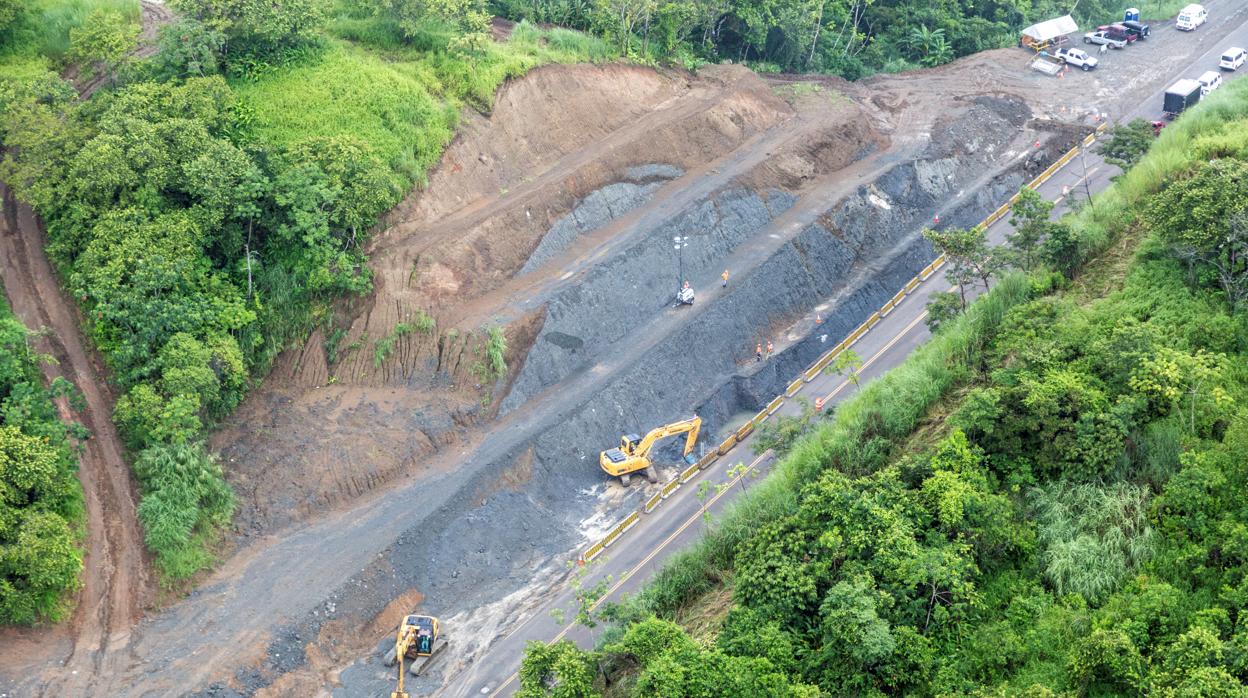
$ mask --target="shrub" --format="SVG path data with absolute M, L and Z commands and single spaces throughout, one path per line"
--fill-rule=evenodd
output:
M 134 468 L 144 496 L 137 511 L 144 528 L 146 543 L 155 554 L 157 567 L 171 580 L 183 579 L 212 563 L 212 558 L 207 549 L 216 530 L 230 522 L 235 506 L 232 492 L 225 482 L 219 462 L 199 444 L 152 445 L 138 455 Z

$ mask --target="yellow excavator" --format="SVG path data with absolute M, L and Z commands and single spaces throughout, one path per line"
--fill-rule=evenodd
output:
M 385 666 L 392 666 L 398 662 L 397 690 L 391 693 L 391 698 L 409 698 L 409 694 L 404 691 L 404 660 L 412 660 L 409 670 L 413 676 L 419 676 L 447 646 L 447 642 L 439 639 L 440 631 L 438 619 L 430 616 L 418 615 L 407 615 L 398 629 L 394 648 L 388 651 L 385 656 Z
M 622 435 L 620 446 L 600 453 L 600 464 L 603 470 L 610 475 L 620 477 L 622 484 L 629 485 L 632 474 L 641 471 L 650 482 L 658 481 L 650 456 L 651 450 L 658 441 L 668 437 L 684 433 L 688 434 L 684 449 L 684 456 L 687 462 L 697 440 L 701 424 L 701 418 L 695 415 L 691 418 L 671 423 L 652 430 L 643 437 L 635 434 Z

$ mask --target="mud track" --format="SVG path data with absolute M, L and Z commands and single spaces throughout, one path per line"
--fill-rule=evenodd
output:
M 44 252 L 45 235 L 29 206 L 16 203 L 9 189 L 0 185 L 4 212 L 0 224 L 0 269 L 11 308 L 22 322 L 37 332 L 36 349 L 56 359 L 42 366 L 48 381 L 61 376 L 72 382 L 84 396 L 86 410 L 74 414 L 64 398 L 56 401 L 62 420 L 82 422 L 92 434 L 82 445 L 78 474 L 84 491 L 87 519 L 86 555 L 76 610 L 67 628 L 21 630 L 14 628 L 0 630 L 0 660 L 8 671 L 48 652 L 49 646 L 64 647 L 69 655 L 59 667 L 45 668 L 34 662 L 26 670 L 42 673 L 48 693 L 62 695 L 88 695 L 92 675 L 116 671 L 125 660 L 123 648 L 150 592 L 147 563 L 135 509 L 136 495 L 123 448 L 111 420 L 114 402 L 101 359 L 80 332 L 81 318 L 62 290 Z

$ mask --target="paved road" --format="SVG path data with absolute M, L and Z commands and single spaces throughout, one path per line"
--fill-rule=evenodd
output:
M 704 480 L 733 485 L 710 497 L 705 506 L 713 517 L 754 480 L 728 477 L 728 470 L 742 462 L 760 476 L 774 463 L 771 454 L 753 455 L 753 435 L 692 482 L 681 489 L 653 513 L 646 516 L 591 566 L 580 587 L 591 588 L 608 579 L 607 591 L 592 607 L 637 592 L 670 556 L 694 543 L 703 530 L 702 503 L 697 497 L 695 483 Z M 591 630 L 572 622 L 577 608 L 576 591 L 570 588 L 557 595 L 453 681 L 443 694 L 449 696 L 511 696 L 517 689 L 516 673 L 526 642 L 571 639 L 584 648 L 592 647 L 601 629 Z M 867 382 L 895 367 L 930 336 L 924 320 L 927 300 L 933 293 L 950 289 L 943 273 L 934 274 L 853 346 L 863 359 L 862 382 Z M 1055 216 L 1068 212 L 1070 204 L 1107 187 L 1117 170 L 1091 151 L 1073 160 L 1038 189 L 1045 198 L 1056 201 Z M 1221 50 L 1228 46 L 1248 46 L 1248 22 L 1243 23 L 1178 74 L 1155 77 L 1156 93 L 1126 114 L 1109 114 L 1116 123 L 1138 118 L 1159 119 L 1163 89 L 1178 77 L 1193 77 L 1216 67 Z M 818 396 L 829 406 L 851 395 L 855 387 L 837 376 L 821 375 L 798 393 L 813 401 Z M 1011 229 L 1007 217 L 989 228 L 989 240 L 1000 244 Z M 793 400 L 788 400 L 779 414 L 798 414 L 802 408 Z M 1239 74 L 1224 74 L 1224 80 L 1239 79 Z M 830 347 L 840 338 L 828 338 Z M 1199 29 L 1192 38 L 1200 41 Z

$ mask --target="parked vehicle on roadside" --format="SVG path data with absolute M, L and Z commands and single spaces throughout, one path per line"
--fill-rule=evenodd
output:
M 1200 83 L 1191 79 L 1181 79 L 1172 85 L 1164 94 L 1163 113 L 1166 118 L 1173 119 L 1185 110 L 1198 103 L 1202 95 L 1202 87 Z
M 1227 48 L 1222 54 L 1219 63 L 1219 67 L 1224 70 L 1236 70 L 1248 60 L 1248 51 L 1242 48 L 1236 47 Z
M 1054 56 L 1062 60 L 1067 64 L 1078 67 L 1085 71 L 1089 71 L 1098 65 L 1098 59 L 1077 48 L 1059 48 L 1054 52 Z
M 1129 33 L 1134 35 L 1139 39 L 1144 39 L 1151 35 L 1151 26 L 1135 20 L 1125 20 L 1119 24 Z
M 1213 91 L 1222 85 L 1222 77 L 1218 72 L 1212 71 L 1207 71 L 1197 78 L 1197 82 L 1201 84 L 1201 91 L 1202 97 L 1206 96 Z
M 1208 14 L 1206 9 L 1202 5 L 1196 4 L 1189 4 L 1180 11 L 1177 17 L 1175 25 L 1177 29 L 1185 31 L 1192 31 L 1207 21 Z
M 1105 32 L 1098 31 L 1096 32 L 1090 32 L 1084 35 L 1083 40 L 1084 44 L 1090 44 L 1107 45 L 1112 48 L 1121 49 L 1127 45 L 1126 39 L 1115 39 L 1111 37 Z
M 1135 42 L 1140 37 L 1136 34 L 1131 32 L 1121 23 L 1116 23 L 1097 27 L 1097 31 L 1106 33 L 1110 37 L 1117 40 L 1125 41 L 1129 44 Z

